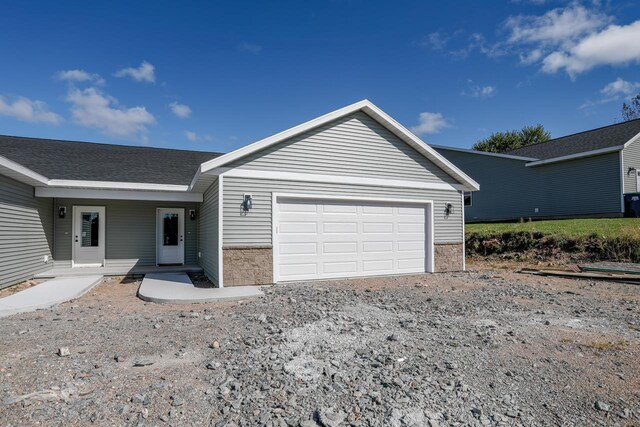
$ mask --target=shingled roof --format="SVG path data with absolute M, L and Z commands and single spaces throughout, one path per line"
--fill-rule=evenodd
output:
M 71 141 L 9 136 L 0 136 L 0 155 L 51 179 L 79 180 L 189 185 L 201 163 L 220 156 L 224 153 L 194 151 Z
M 609 148 L 623 145 L 640 132 L 640 119 L 636 119 L 558 138 L 545 142 L 534 144 L 510 151 L 506 154 L 536 158 L 542 160 L 591 151 L 601 149 Z

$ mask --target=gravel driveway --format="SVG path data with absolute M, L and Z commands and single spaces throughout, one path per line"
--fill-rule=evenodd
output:
M 185 306 L 158 305 L 141 301 L 134 297 L 140 281 L 111 279 L 78 300 L 53 309 L 3 318 L 0 345 L 0 425 L 124 425 L 302 426 L 567 425 L 638 425 L 640 421 L 640 286 L 529 276 L 487 269 L 466 273 L 293 284 L 268 288 L 266 297 L 252 300 Z

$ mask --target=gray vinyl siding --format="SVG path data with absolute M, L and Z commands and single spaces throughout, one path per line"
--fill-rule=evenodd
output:
M 624 192 L 626 193 L 637 192 L 636 183 L 636 172 L 629 172 L 629 168 L 635 168 L 640 171 L 640 140 L 636 140 L 623 150 L 623 158 Z
M 76 199 L 55 199 L 55 206 L 67 206 L 67 215 L 63 218 L 55 217 L 55 247 L 54 254 L 56 266 L 70 266 L 72 255 L 72 237 L 73 206 L 105 206 L 106 221 L 105 226 L 105 254 L 107 266 L 126 267 L 156 265 L 156 208 L 185 208 L 185 214 L 185 264 L 197 264 L 198 241 L 198 221 L 189 219 L 189 209 L 199 209 L 196 203 L 113 200 Z
M 200 206 L 198 237 L 200 257 L 200 264 L 207 276 L 217 285 L 219 282 L 218 274 L 219 248 L 219 204 L 218 179 L 203 193 L 203 201 Z
M 456 183 L 455 179 L 363 112 L 359 112 L 332 122 L 250 155 L 227 166 L 234 168 L 350 176 L 411 180 L 425 182 L 439 182 Z
M 333 184 L 298 182 L 259 179 L 225 177 L 223 181 L 223 246 L 259 246 L 272 244 L 272 192 L 320 195 L 354 196 L 379 198 L 415 199 L 434 200 L 434 242 L 438 243 L 463 242 L 463 225 L 460 193 L 454 190 L 432 190 L 380 187 L 344 184 Z M 241 205 L 244 193 L 251 193 L 253 198 L 253 208 L 246 214 L 242 212 Z M 444 213 L 445 202 L 454 204 L 454 213 L 447 217 Z
M 30 278 L 36 274 L 52 268 L 53 226 L 53 201 L 49 198 L 38 199 L 34 197 L 34 189 L 30 186 L 4 176 L 0 174 L 0 288 L 14 284 Z M 45 264 L 44 259 L 45 254 L 50 260 Z
M 526 161 L 442 149 L 437 150 L 480 184 L 480 191 L 473 193 L 473 205 L 465 209 L 466 222 L 525 218 L 617 215 L 621 213 L 621 191 L 619 157 L 618 152 L 535 167 L 526 167 Z

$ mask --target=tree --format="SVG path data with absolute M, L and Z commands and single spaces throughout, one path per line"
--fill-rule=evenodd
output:
M 622 108 L 622 116 L 625 121 L 636 119 L 640 118 L 640 93 L 630 100 L 629 105 L 624 101 Z
M 549 132 L 545 130 L 541 124 L 534 126 L 524 126 L 520 131 L 514 130 L 503 132 L 496 132 L 491 134 L 488 138 L 479 141 L 471 147 L 475 150 L 490 152 L 502 153 L 533 144 L 550 140 L 551 136 Z

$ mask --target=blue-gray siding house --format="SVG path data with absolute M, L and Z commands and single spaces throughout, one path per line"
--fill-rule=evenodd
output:
M 481 190 L 466 197 L 465 222 L 474 222 L 525 219 L 596 217 L 620 217 L 625 214 L 624 194 L 640 192 L 640 120 L 633 120 L 532 145 L 503 154 L 490 153 L 451 147 L 433 146 L 445 157 L 468 174 L 481 185 Z

